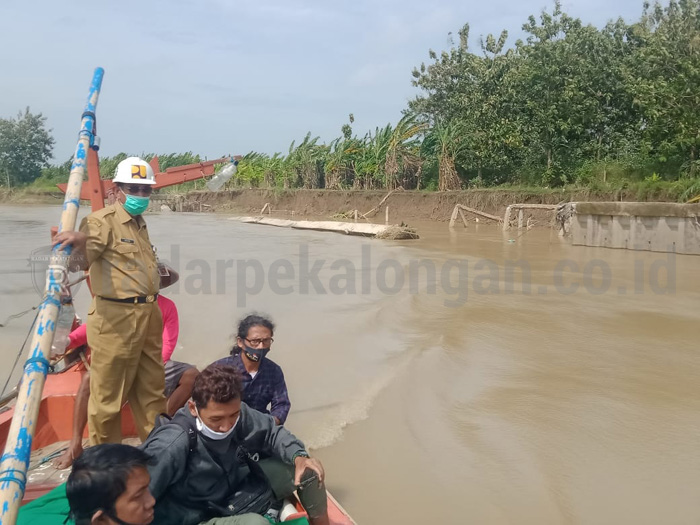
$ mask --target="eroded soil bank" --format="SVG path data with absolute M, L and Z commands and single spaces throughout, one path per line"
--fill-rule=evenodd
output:
M 385 190 L 302 190 L 237 189 L 217 192 L 193 191 L 186 194 L 160 193 L 155 199 L 177 211 L 203 211 L 257 215 L 268 202 L 274 215 L 295 215 L 307 217 L 341 218 L 339 214 L 345 214 L 350 219 L 355 209 L 361 215 L 377 207 L 387 194 Z M 454 205 L 459 204 L 501 217 L 508 205 L 517 203 L 538 204 L 555 204 L 573 201 L 638 201 L 637 193 L 621 191 L 616 192 L 585 190 L 545 190 L 537 191 L 501 189 L 477 189 L 453 192 L 435 192 L 397 191 L 391 194 L 372 217 L 373 222 L 384 222 L 385 206 L 389 207 L 390 223 L 414 221 L 449 221 Z M 0 203 L 25 204 L 56 204 L 62 201 L 63 195 L 59 192 L 30 191 L 26 190 L 14 191 L 0 190 Z M 530 212 L 527 216 L 532 216 L 540 225 L 548 221 L 549 214 L 540 212 Z M 655 195 L 648 200 L 666 201 L 663 195 Z
M 378 221 L 384 219 L 384 207 L 389 205 L 390 222 L 418 220 L 448 221 L 455 205 L 460 204 L 502 217 L 507 206 L 514 203 L 551 204 L 573 201 L 609 201 L 632 200 L 623 192 L 563 191 L 550 191 L 539 193 L 516 190 L 485 189 L 454 192 L 431 192 L 399 191 L 392 193 L 375 216 Z M 251 214 L 258 214 L 266 203 L 270 203 L 273 213 L 280 213 L 328 217 L 357 210 L 361 214 L 368 212 L 377 206 L 388 193 L 384 191 L 289 190 L 245 189 L 214 193 L 206 192 L 191 192 L 186 196 L 189 203 L 207 205 L 204 209 L 219 212 L 233 212 Z

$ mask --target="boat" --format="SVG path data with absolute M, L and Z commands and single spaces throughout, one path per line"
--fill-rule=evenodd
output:
M 4 451 L 0 463 L 0 524 L 15 525 L 18 499 L 24 505 L 51 492 L 66 481 L 71 469 L 58 470 L 51 462 L 68 447 L 72 432 L 73 412 L 77 393 L 83 374 L 87 371 L 86 347 L 81 347 L 50 362 L 47 360 L 53 336 L 53 325 L 58 315 L 57 299 L 51 299 L 51 283 L 47 283 L 47 298 L 37 314 L 37 325 L 46 328 L 36 330 L 21 382 L 12 392 L 0 400 L 0 447 Z M 69 183 L 59 186 L 66 194 L 61 221 L 65 229 L 74 229 L 80 199 L 90 199 L 92 212 L 103 208 L 112 188 L 111 181 L 100 180 L 98 155 L 99 143 L 95 135 L 95 109 L 104 70 L 97 68 L 94 75 L 87 106 L 82 118 L 81 135 Z M 213 175 L 216 165 L 239 158 L 235 156 L 169 169 L 160 173 L 157 156 L 151 163 L 156 177 L 155 189 Z M 328 512 L 331 525 L 351 525 L 356 523 L 328 491 Z M 128 402 L 122 410 L 122 433 L 125 443 L 138 446 L 139 442 Z M 297 498 L 293 498 L 287 502 L 284 521 L 305 522 L 306 514 Z M 83 186 L 81 180 L 87 171 L 87 185 Z M 35 386 L 42 386 L 39 397 Z M 75 169 L 80 178 L 72 176 Z M 50 263 L 55 267 L 57 260 Z M 53 235 L 58 228 L 52 228 Z

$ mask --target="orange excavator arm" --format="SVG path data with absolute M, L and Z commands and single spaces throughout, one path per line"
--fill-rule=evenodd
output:
M 169 168 L 161 173 L 158 159 L 156 155 L 150 162 L 155 174 L 156 182 L 154 189 L 158 189 L 200 179 L 214 175 L 216 165 L 229 162 L 232 157 L 224 157 L 214 160 Z M 104 200 L 113 192 L 114 184 L 109 180 L 104 180 L 100 178 L 97 152 L 91 149 L 88 155 L 88 183 L 82 185 L 80 199 L 90 200 L 92 205 L 92 212 L 104 207 Z M 65 193 L 68 184 L 57 184 L 58 188 Z M 239 161 L 241 156 L 237 155 L 232 158 Z

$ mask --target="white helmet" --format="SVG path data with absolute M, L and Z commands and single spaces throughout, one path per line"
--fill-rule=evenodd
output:
M 155 177 L 152 167 L 145 161 L 137 157 L 129 157 L 118 164 L 115 175 L 113 179 L 113 183 L 140 184 L 146 184 L 151 185 L 156 184 Z

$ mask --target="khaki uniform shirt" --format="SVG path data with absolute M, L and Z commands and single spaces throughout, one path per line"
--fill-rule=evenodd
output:
M 86 248 L 92 292 L 97 296 L 120 299 L 151 295 L 158 292 L 160 280 L 157 267 L 157 261 L 148 234 L 145 221 L 141 216 L 133 217 L 117 202 L 85 217 L 81 222 L 80 231 L 87 235 Z

